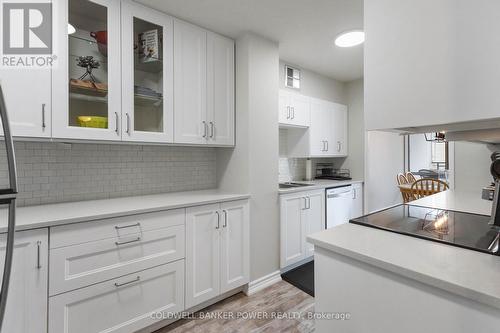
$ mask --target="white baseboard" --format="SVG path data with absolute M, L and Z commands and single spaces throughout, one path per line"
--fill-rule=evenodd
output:
M 305 264 L 314 260 L 314 256 L 310 256 L 310 257 L 304 259 L 294 264 L 288 266 L 281 269 L 281 274 L 283 274 L 289 271 Z
M 281 281 L 281 272 L 278 270 L 274 272 L 260 278 L 256 280 L 249 282 L 247 286 L 243 290 L 246 295 L 249 296 L 271 285 Z

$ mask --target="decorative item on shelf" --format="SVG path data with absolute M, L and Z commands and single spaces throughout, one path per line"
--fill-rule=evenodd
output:
M 138 104 L 158 106 L 162 103 L 163 97 L 162 93 L 157 92 L 152 89 L 145 87 L 135 85 L 134 88 L 134 95 L 136 102 L 140 102 Z
M 81 67 L 86 69 L 86 71 L 79 79 L 79 80 L 83 80 L 88 76 L 92 81 L 93 82 L 99 82 L 94 76 L 91 71 L 100 67 L 100 65 L 99 61 L 95 60 L 94 60 L 93 56 L 79 56 L 77 60 L 77 66 Z
M 108 118 L 106 117 L 92 116 L 78 116 L 77 118 L 79 125 L 79 126 L 83 127 L 100 128 L 107 128 L 108 126 Z
M 157 28 L 152 30 L 148 30 L 138 34 L 139 48 L 139 58 L 140 62 L 145 63 L 155 62 L 160 61 L 160 40 Z
M 92 70 L 100 67 L 100 63 L 91 56 L 80 56 L 77 60 L 77 66 L 87 69 L 85 73 L 77 79 L 70 79 L 70 90 L 74 93 L 102 97 L 106 96 L 108 92 L 108 88 L 106 83 L 100 83 L 95 77 L 92 73 Z M 88 77 L 91 80 L 83 80 Z
M 107 57 L 107 31 L 103 30 L 105 31 L 102 31 L 90 32 L 90 36 L 94 38 L 96 40 L 99 52 L 104 56 Z
M 108 128 L 108 117 L 87 116 L 80 116 L 76 119 L 78 119 L 78 124 L 82 127 L 104 128 Z

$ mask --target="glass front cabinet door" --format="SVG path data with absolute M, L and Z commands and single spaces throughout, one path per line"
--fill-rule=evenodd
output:
M 55 9 L 54 23 L 55 48 L 58 52 L 57 66 L 52 70 L 53 134 L 54 138 L 63 138 L 93 140 L 121 140 L 120 120 L 121 116 L 120 7 L 120 1 L 110 0 L 59 0 L 53 2 Z
M 123 71 L 122 116 L 122 140 L 127 141 L 152 142 L 173 142 L 173 20 L 169 16 L 134 3 L 122 1 L 122 65 Z

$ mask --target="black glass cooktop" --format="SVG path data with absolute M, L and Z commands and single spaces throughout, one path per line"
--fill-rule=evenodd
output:
M 350 222 L 361 225 L 376 228 L 406 235 L 430 240 L 474 250 L 499 255 L 497 250 L 495 254 L 490 248 L 498 235 L 498 231 L 494 230 L 489 224 L 490 218 L 489 216 L 414 206 L 406 204 L 402 204 L 391 208 L 351 220 Z

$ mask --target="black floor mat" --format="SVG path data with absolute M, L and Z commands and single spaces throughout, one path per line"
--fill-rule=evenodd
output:
M 282 279 L 284 280 L 314 297 L 314 260 L 305 264 L 295 268 L 281 275 Z

